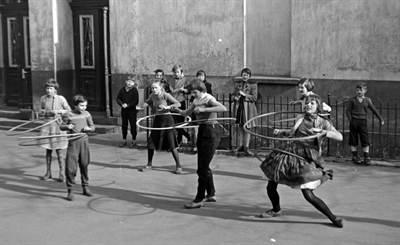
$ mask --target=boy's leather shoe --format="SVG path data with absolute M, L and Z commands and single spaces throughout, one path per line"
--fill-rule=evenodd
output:
M 128 142 L 124 141 L 120 143 L 119 147 L 123 147 L 127 145 L 127 143 Z
M 46 172 L 46 173 L 42 178 L 42 180 L 47 180 L 51 178 L 52 177 L 51 172 Z
M 90 191 L 88 187 L 83 187 L 83 195 L 91 197 L 89 196 L 93 196 L 92 192 Z
M 371 162 L 371 161 L 370 157 L 368 157 L 364 159 L 364 164 L 369 165 L 373 164 Z
M 361 159 L 357 156 L 354 156 L 353 155 L 352 160 L 355 164 L 361 164 L 362 163 Z
M 74 201 L 74 194 L 73 190 L 68 190 L 67 200 L 70 201 Z
M 185 208 L 190 209 L 200 208 L 204 206 L 203 202 L 196 202 L 198 203 L 194 202 L 190 202 L 190 203 L 184 205 Z
M 213 196 L 206 196 L 204 200 L 206 202 L 216 202 L 216 198 L 214 194 Z

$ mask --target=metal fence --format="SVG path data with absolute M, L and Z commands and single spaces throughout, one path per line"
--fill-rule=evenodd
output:
M 397 101 L 379 101 L 374 105 L 384 119 L 385 123 L 382 127 L 379 121 L 371 111 L 369 111 L 367 120 L 371 145 L 370 148 L 370 156 L 375 159 L 400 160 L 400 130 L 399 126 L 400 118 L 400 109 L 397 104 Z M 290 105 L 290 101 L 296 100 L 294 98 L 284 97 L 266 97 L 260 96 L 256 103 L 257 109 L 259 115 L 273 112 L 284 112 L 260 118 L 257 122 L 257 127 L 253 129 L 258 134 L 269 136 L 273 136 L 273 128 L 291 128 L 294 124 L 294 119 L 302 110 L 300 105 Z M 337 101 L 339 100 L 331 101 L 330 93 L 326 102 L 333 109 L 327 117 L 333 122 L 334 127 L 343 134 L 343 141 L 340 142 L 328 139 L 323 142 L 322 147 L 322 153 L 326 155 L 345 157 L 351 157 L 351 151 L 348 145 L 349 133 L 349 122 L 346 115 L 347 100 Z M 238 146 L 238 126 L 227 123 L 222 124 L 224 129 L 219 149 L 232 150 Z M 218 117 L 234 117 L 235 103 L 232 98 L 232 94 L 218 94 L 214 97 L 228 109 L 226 112 L 219 113 Z M 278 142 L 266 138 L 251 136 L 249 149 L 256 150 L 263 147 L 274 147 Z M 359 150 L 361 153 L 361 148 L 359 145 Z M 189 105 L 189 99 L 186 104 Z

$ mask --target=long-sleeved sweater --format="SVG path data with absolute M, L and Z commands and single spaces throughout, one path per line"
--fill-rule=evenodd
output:
M 95 126 L 93 122 L 92 117 L 90 113 L 86 111 L 81 112 L 74 109 L 75 110 L 69 111 L 67 112 L 62 115 L 63 122 L 60 126 L 60 130 L 64 131 L 68 130 L 70 134 L 74 133 L 87 132 L 82 130 L 86 127 L 90 127 L 90 131 L 94 131 L 95 130 Z M 74 127 L 75 128 L 69 130 L 68 125 L 73 123 Z
M 122 110 L 126 110 L 128 109 L 132 110 L 136 110 L 136 106 L 137 106 L 139 101 L 139 97 L 138 90 L 134 87 L 133 87 L 127 92 L 125 87 L 123 87 L 119 92 L 116 99 L 118 104 L 121 106 Z M 122 108 L 122 106 L 125 102 L 127 105 L 127 107 L 126 108 Z
M 368 97 L 364 97 L 362 101 L 360 102 L 356 96 L 350 99 L 349 98 L 348 105 L 346 110 L 346 114 L 350 122 L 352 118 L 363 119 L 367 119 L 367 109 L 369 108 L 380 121 L 382 123 L 383 119 L 373 104 L 370 98 Z

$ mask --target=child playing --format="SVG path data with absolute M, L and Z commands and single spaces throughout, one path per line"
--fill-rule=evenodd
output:
M 239 146 L 236 150 L 239 152 L 244 152 L 249 155 L 248 149 L 250 140 L 250 135 L 245 131 L 243 127 L 246 121 L 250 120 L 252 118 L 257 116 L 257 109 L 255 103 L 257 99 L 258 95 L 258 90 L 257 83 L 250 80 L 251 75 L 251 71 L 249 68 L 245 68 L 241 71 L 242 81 L 237 81 L 234 88 L 233 97 L 234 101 L 236 101 L 236 124 L 240 125 L 238 126 L 239 142 Z M 249 124 L 249 127 L 256 127 L 255 121 Z
M 206 88 L 206 92 L 211 95 L 212 95 L 212 84 L 208 82 L 207 83 L 206 74 L 204 70 L 199 70 L 196 74 L 196 78 L 197 78 L 204 83 Z M 194 128 L 194 135 L 192 135 L 193 142 L 195 142 L 197 141 L 196 137 L 198 133 L 198 128 Z M 192 113 L 191 116 L 192 120 L 196 120 L 196 113 Z M 193 95 L 190 100 L 190 104 L 194 101 L 195 97 Z M 195 152 L 193 153 L 197 153 L 197 147 L 195 147 L 193 151 Z
M 299 79 L 298 86 L 300 94 L 300 100 L 296 101 L 292 101 L 288 104 L 292 105 L 301 104 L 301 107 L 303 111 L 305 106 L 306 97 L 312 94 L 315 94 L 311 91 L 313 90 L 315 86 L 314 82 L 310 79 L 306 78 Z M 323 107 L 323 111 L 330 113 L 329 112 L 331 111 L 331 107 L 325 103 L 324 102 L 322 103 Z
M 162 90 L 161 85 L 159 81 L 154 81 L 152 84 L 152 88 L 153 92 L 145 102 L 143 107 L 152 106 L 156 114 L 155 118 L 154 116 L 153 128 L 158 128 L 169 127 L 175 124 L 173 117 L 169 114 L 171 108 L 178 107 L 180 106 L 180 103 L 169 94 Z M 176 174 L 182 174 L 182 168 L 179 159 L 179 154 L 177 150 L 178 143 L 176 139 L 174 130 L 170 129 L 171 130 L 151 130 L 150 136 L 148 140 L 148 162 L 146 168 L 140 168 L 139 171 L 143 172 L 147 171 L 152 170 L 152 162 L 154 154 L 154 150 L 170 150 L 176 163 Z
M 77 173 L 77 167 L 79 166 L 83 191 L 83 195 L 88 196 L 92 196 L 92 194 L 88 187 L 88 166 L 90 162 L 89 142 L 86 134 L 84 136 L 75 140 L 70 140 L 68 147 L 66 161 L 66 180 L 68 191 L 67 200 L 72 201 L 74 200 L 74 193 L 73 189 L 75 184 L 75 177 Z M 95 127 L 90 113 L 86 111 L 87 103 L 87 99 L 81 95 L 75 95 L 72 101 L 75 109 L 62 115 L 63 119 L 63 123 L 60 125 L 60 129 L 64 131 L 68 131 L 69 134 L 84 132 L 91 132 L 95 130 Z
M 314 195 L 313 190 L 315 189 L 327 180 L 332 178 L 333 170 L 324 170 L 324 161 L 320 154 L 320 146 L 322 139 L 326 137 L 340 141 L 342 140 L 342 134 L 336 130 L 330 121 L 318 115 L 322 110 L 322 103 L 321 99 L 318 95 L 312 94 L 307 97 L 305 105 L 305 114 L 299 115 L 293 128 L 287 130 L 275 129 L 273 134 L 285 134 L 291 137 L 306 137 L 321 133 L 317 138 L 313 138 L 295 141 L 290 141 L 286 144 L 282 144 L 280 148 L 288 153 L 280 151 L 273 151 L 264 161 L 260 166 L 268 179 L 267 192 L 272 204 L 272 209 L 260 214 L 260 218 L 267 218 L 281 216 L 280 198 L 277 189 L 278 184 L 284 184 L 294 188 L 301 189 L 303 195 L 306 200 L 322 213 L 328 217 L 335 226 L 342 228 L 344 220 L 334 215 L 323 201 Z
M 173 78 L 168 81 L 169 87 L 171 92 L 169 93 L 181 104 L 180 109 L 183 109 L 182 110 L 186 109 L 186 94 L 188 94 L 187 85 L 188 85 L 185 76 L 184 78 L 183 68 L 179 65 L 175 65 L 172 69 L 173 74 Z M 182 136 L 186 137 L 189 142 L 190 140 L 190 135 L 183 129 L 177 129 L 178 133 L 178 144 L 180 144 L 182 140 Z M 180 117 L 175 117 L 176 122 L 179 123 L 183 122 L 184 119 Z
M 66 100 L 63 96 L 57 95 L 57 91 L 59 87 L 59 85 L 53 78 L 49 78 L 45 84 L 46 95 L 42 96 L 40 100 L 40 107 L 39 116 L 44 117 L 44 124 L 45 124 L 57 118 L 60 120 L 41 128 L 40 136 L 55 135 L 62 135 L 67 133 L 60 131 L 59 126 L 61 122 L 61 114 L 71 110 L 71 109 Z M 68 140 L 62 141 L 60 142 L 61 138 L 53 138 L 49 139 L 43 139 L 39 141 L 42 143 L 48 143 L 46 144 L 42 144 L 39 146 L 46 149 L 46 163 L 47 169 L 46 173 L 41 179 L 46 180 L 52 177 L 51 173 L 52 151 L 55 150 L 57 154 L 59 165 L 59 182 L 64 182 L 64 171 L 65 159 L 63 155 L 63 149 L 66 149 L 68 145 Z
M 382 126 L 385 124 L 383 119 L 375 107 L 371 99 L 365 96 L 365 94 L 367 91 L 367 87 L 365 83 L 361 82 L 356 85 L 356 94 L 358 95 L 350 99 L 349 99 L 347 108 L 346 113 L 350 123 L 350 127 L 349 144 L 351 149 L 352 155 L 352 161 L 356 164 L 361 164 L 362 162 L 358 155 L 357 147 L 358 145 L 358 137 L 360 137 L 360 140 L 363 151 L 364 157 L 364 164 L 372 164 L 369 155 L 369 144 L 370 146 L 367 124 L 367 109 L 369 108 L 373 113 L 379 120 Z
M 217 117 L 217 112 L 223 112 L 227 109 L 211 95 L 207 93 L 205 83 L 198 79 L 194 79 L 189 86 L 190 92 L 195 98 L 193 102 L 187 110 L 176 109 L 175 111 L 179 112 L 183 116 L 189 115 L 193 112 L 197 114 L 197 119 L 200 120 L 205 119 L 204 122 L 199 123 L 199 127 L 197 139 L 197 143 L 198 153 L 197 157 L 198 167 L 197 166 L 198 182 L 197 195 L 193 201 L 184 205 L 187 209 L 199 208 L 203 206 L 203 199 L 207 202 L 216 202 L 215 191 L 212 172 L 210 168 L 210 164 L 213 158 L 216 149 L 219 143 L 221 137 L 220 132 L 220 126 L 217 120 L 212 120 Z
M 137 106 L 139 99 L 138 91 L 135 86 L 135 80 L 133 76 L 129 76 L 126 82 L 126 86 L 120 90 L 116 98 L 117 102 L 121 107 L 122 129 L 122 134 L 123 140 L 118 147 L 123 147 L 127 145 L 128 120 L 129 121 L 131 134 L 132 136 L 132 141 L 129 147 L 132 148 L 136 146 L 137 128 L 136 129 L 137 111 L 136 106 Z

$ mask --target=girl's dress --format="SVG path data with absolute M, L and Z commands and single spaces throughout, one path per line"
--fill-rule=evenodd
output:
M 46 111 L 47 110 L 55 110 L 57 113 L 54 115 L 50 116 L 44 113 L 44 124 L 45 124 L 55 119 L 59 119 L 54 122 L 48 125 L 41 128 L 40 136 L 59 135 L 67 135 L 66 131 L 61 131 L 59 127 L 62 121 L 61 118 L 61 114 L 71 110 L 66 100 L 63 96 L 57 95 L 51 96 L 45 95 L 40 98 L 41 104 L 41 109 Z M 38 140 L 39 146 L 46 149 L 50 150 L 61 149 L 66 149 L 68 146 L 68 142 L 67 137 L 56 137 L 54 138 L 50 138 Z
M 293 188 L 308 189 L 314 189 L 329 179 L 332 179 L 333 175 L 333 170 L 324 170 L 324 161 L 320 153 L 320 146 L 322 141 L 325 136 L 320 136 L 316 138 L 297 141 L 289 141 L 282 143 L 279 149 L 292 153 L 303 158 L 301 158 L 278 151 L 273 151 L 262 163 L 260 167 L 270 181 L 287 185 Z M 314 119 L 307 115 L 300 115 L 297 119 L 296 123 L 293 129 L 292 129 L 290 137 L 304 137 L 317 134 L 310 131 L 311 128 L 319 128 L 330 131 L 336 131 L 331 122 L 323 117 L 318 116 Z
M 156 113 L 152 127 L 155 128 L 159 128 L 170 127 L 174 125 L 175 121 L 172 115 L 169 115 L 169 111 L 162 111 L 156 110 L 161 104 L 165 106 L 171 104 L 179 105 L 179 102 L 175 99 L 169 94 L 165 92 L 162 92 L 158 95 L 152 93 L 146 101 L 146 103 L 152 106 L 152 111 L 155 111 Z M 172 150 L 178 147 L 178 143 L 176 137 L 176 133 L 174 129 L 170 129 L 166 130 L 151 130 L 150 136 L 148 140 L 148 149 L 151 149 L 159 151 L 168 150 Z
M 236 104 L 235 103 L 236 108 L 235 109 L 236 113 L 235 118 L 236 116 L 236 124 L 243 126 L 245 122 L 252 118 L 257 116 L 257 109 L 255 103 L 257 99 L 258 93 L 257 83 L 249 81 L 245 82 L 241 81 L 236 82 L 233 94 L 238 100 Z M 256 127 L 256 120 L 253 120 L 249 125 L 249 127 Z M 247 96 L 240 96 L 239 91 L 243 91 Z

